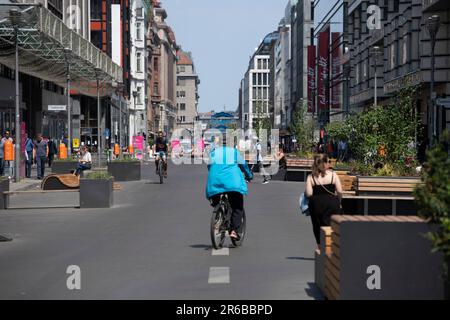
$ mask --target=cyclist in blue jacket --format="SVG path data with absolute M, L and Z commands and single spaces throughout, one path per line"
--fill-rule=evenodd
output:
M 248 192 L 247 185 L 244 177 L 251 182 L 253 176 L 246 162 L 235 148 L 227 147 L 224 140 L 224 144 L 220 147 L 218 146 L 211 152 L 208 167 L 209 171 L 206 188 L 206 196 L 210 201 L 213 207 L 217 205 L 220 201 L 221 194 L 227 194 L 232 211 L 231 224 L 229 232 L 231 238 L 239 240 L 239 235 L 244 207 L 244 197 Z

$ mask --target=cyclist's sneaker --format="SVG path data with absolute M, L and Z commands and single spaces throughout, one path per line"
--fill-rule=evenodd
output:
M 267 180 L 263 181 L 262 185 L 263 184 L 268 184 L 269 182 L 270 181 Z

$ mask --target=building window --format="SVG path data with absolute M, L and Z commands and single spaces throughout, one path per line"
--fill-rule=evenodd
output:
M 91 33 L 91 43 L 95 45 L 98 49 L 101 49 L 102 47 L 102 32 L 99 30 L 92 30 Z
M 359 84 L 359 63 L 356 64 L 355 74 L 355 78 L 356 84 Z
M 257 59 L 257 69 L 262 69 L 262 59 Z
M 141 23 L 137 23 L 136 26 L 136 39 L 138 40 L 142 40 L 142 25 Z
M 253 73 L 252 76 L 252 82 L 253 80 L 252 85 L 256 85 L 257 77 L 256 73 Z
M 155 82 L 153 87 L 153 91 L 154 95 L 159 95 L 159 86 L 158 82 Z
M 178 66 L 178 72 L 185 72 L 185 66 Z
M 179 119 L 180 122 L 182 123 L 186 122 L 186 117 L 184 116 L 180 116 Z
M 186 110 L 186 104 L 184 103 L 180 103 L 179 108 L 179 110 L 183 111 Z
M 390 58 L 391 56 L 390 65 L 391 69 L 394 69 L 396 65 L 396 56 L 395 47 L 395 43 L 393 43 L 391 44 L 390 53 Z
M 154 58 L 154 68 L 153 68 L 155 72 L 158 72 L 159 65 L 158 60 L 158 58 Z
M 102 0 L 92 0 L 90 4 L 91 14 L 90 18 L 93 20 L 101 20 L 102 16 Z
M 177 97 L 183 98 L 186 97 L 186 92 L 184 91 L 177 91 Z
M 136 71 L 138 72 L 142 72 L 142 53 L 138 52 L 136 55 Z
M 184 79 L 177 79 L 177 85 L 180 86 L 185 86 L 186 84 L 186 80 Z
M 406 64 L 407 63 L 409 59 L 408 58 L 408 36 L 406 33 L 403 37 L 402 42 L 402 64 Z

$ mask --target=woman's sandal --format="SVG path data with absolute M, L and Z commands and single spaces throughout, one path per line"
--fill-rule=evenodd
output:
M 230 234 L 230 238 L 234 239 L 234 240 L 238 241 L 240 240 L 240 236 L 234 231 L 233 230 Z

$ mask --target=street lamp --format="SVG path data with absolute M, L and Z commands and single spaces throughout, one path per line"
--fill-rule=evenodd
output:
M 434 136 L 436 136 L 436 115 L 437 115 L 434 96 L 434 84 L 435 62 L 435 48 L 436 36 L 440 26 L 440 17 L 437 15 L 433 15 L 428 18 L 426 24 L 427 29 L 430 35 L 431 49 L 431 69 L 430 92 L 430 108 L 428 114 L 428 124 L 429 146 L 431 146 Z
M 18 36 L 19 26 L 21 22 L 22 17 L 22 13 L 17 9 L 11 9 L 9 13 L 10 20 L 14 29 L 15 41 L 15 136 L 16 140 L 15 147 L 15 158 L 14 165 L 15 169 L 14 176 L 14 181 L 19 183 L 20 179 L 20 171 L 19 163 L 20 165 L 21 145 L 21 138 L 20 115 L 20 103 L 19 80 L 19 51 Z
M 71 53 L 71 49 L 69 48 L 64 48 L 63 51 L 65 59 L 66 65 L 66 70 L 67 92 L 67 117 L 68 129 L 67 140 L 68 142 L 67 151 L 69 159 L 71 156 L 71 145 L 72 147 L 71 138 L 71 114 L 70 93 L 70 84 L 71 86 L 70 80 L 71 82 L 70 75 L 70 66 L 69 57 Z
M 377 71 L 378 59 L 378 55 L 381 54 L 381 51 L 379 46 L 374 46 L 372 49 L 371 54 L 375 55 L 374 56 L 374 79 L 374 106 L 377 107 L 377 88 L 378 90 L 377 81 Z
M 133 132 L 135 137 L 137 132 L 136 127 L 136 115 L 137 111 L 136 106 L 136 99 L 138 95 L 138 92 L 137 91 L 133 91 L 134 105 L 134 128 Z
M 101 112 L 100 91 L 100 75 L 102 70 L 100 68 L 96 68 L 94 69 L 96 77 L 97 98 L 97 142 L 98 162 L 98 166 L 100 169 L 101 165 L 101 127 L 100 129 L 101 123 Z

